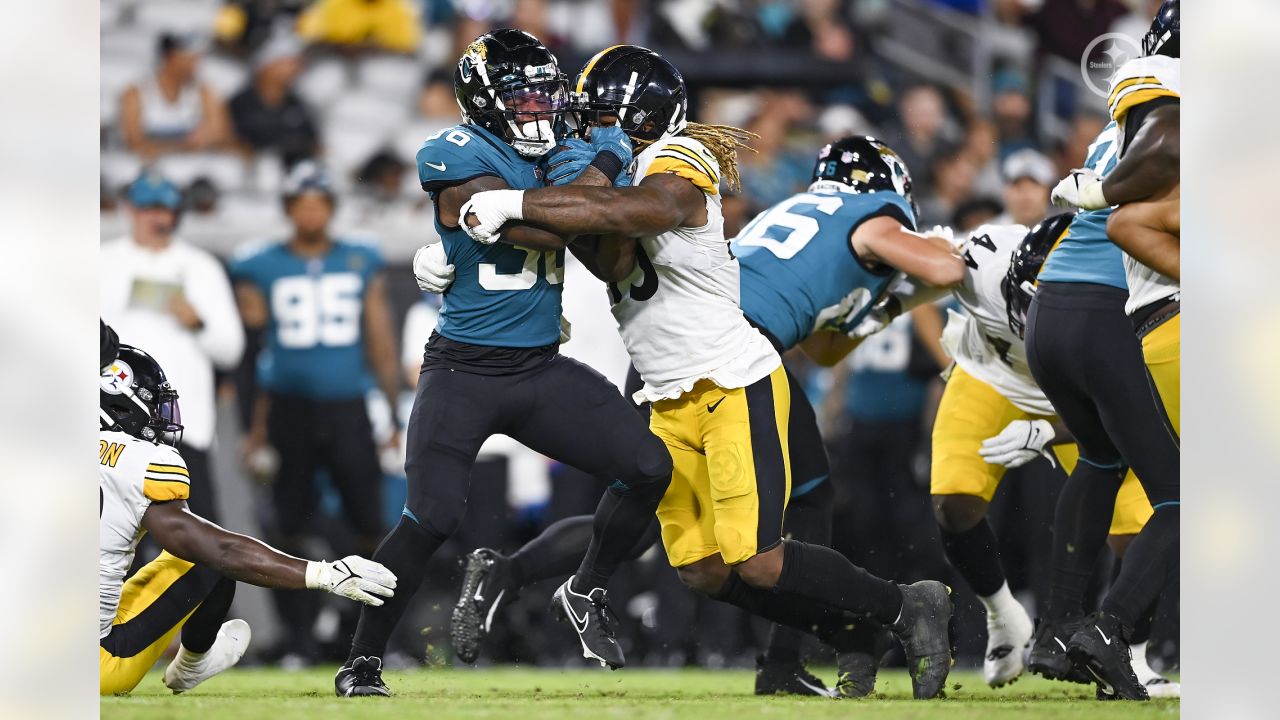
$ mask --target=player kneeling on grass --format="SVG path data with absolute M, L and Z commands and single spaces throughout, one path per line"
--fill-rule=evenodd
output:
M 174 447 L 182 431 L 177 392 L 170 386 L 161 367 L 148 353 L 121 344 L 118 358 L 102 370 L 100 381 L 100 588 L 100 695 L 130 693 L 181 629 L 181 647 L 164 674 L 164 684 L 178 694 L 235 665 L 248 647 L 251 629 L 243 620 L 223 621 L 232 601 L 236 580 L 278 589 L 319 589 L 377 606 L 393 594 L 397 578 L 380 564 L 354 555 L 333 563 L 303 560 L 279 552 L 253 538 L 230 532 L 191 513 L 186 506 L 191 483 L 184 461 Z M 139 540 L 149 532 L 164 551 L 126 581 Z

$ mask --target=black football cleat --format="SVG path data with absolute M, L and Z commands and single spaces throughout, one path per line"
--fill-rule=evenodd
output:
M 1126 638 L 1128 634 L 1118 619 L 1108 613 L 1098 612 L 1090 616 L 1071 637 L 1067 644 L 1067 654 L 1076 667 L 1086 671 L 1099 688 L 1099 697 L 1133 700 L 1149 700 L 1148 690 L 1138 679 L 1133 669 L 1131 652 Z
M 579 594 L 571 588 L 572 577 L 554 591 L 550 610 L 558 619 L 572 626 L 580 639 L 584 658 L 597 660 L 604 666 L 617 670 L 625 665 L 624 654 L 611 626 L 615 617 L 609 606 L 606 591 L 602 588 L 593 588 L 588 594 Z
M 937 697 L 944 689 L 953 661 L 950 630 L 953 608 L 949 587 L 938 581 L 922 581 L 908 585 L 899 585 L 903 595 L 902 609 L 899 619 L 890 627 L 905 651 L 915 699 L 929 699 Z
M 754 695 L 789 695 L 835 697 L 835 692 L 827 688 L 822 680 L 810 673 L 801 661 L 785 662 L 771 661 L 764 655 L 757 656 Z
M 510 560 L 496 551 L 486 548 L 479 548 L 466 557 L 463 582 L 459 598 L 452 611 L 451 626 L 451 643 L 459 659 L 467 663 L 474 663 L 479 655 L 481 643 L 490 630 L 496 613 L 504 601 L 509 601 L 514 594 L 508 591 L 510 572 Z
M 1087 684 L 1092 682 L 1090 676 L 1081 668 L 1075 666 L 1067 654 L 1067 644 L 1074 633 L 1081 627 L 1083 621 L 1080 617 L 1056 622 L 1038 619 L 1030 644 L 1027 667 L 1030 672 L 1050 680 Z
M 884 656 L 891 648 L 894 641 L 892 632 L 877 625 L 869 646 L 837 653 L 837 697 L 846 698 L 861 698 L 869 696 L 874 690 L 879 667 Z
M 340 668 L 335 677 L 335 693 L 340 697 L 383 696 L 391 697 L 391 692 L 381 678 L 382 658 L 361 656 L 356 658 L 350 664 Z

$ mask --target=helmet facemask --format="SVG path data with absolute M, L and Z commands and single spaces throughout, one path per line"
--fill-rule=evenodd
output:
M 491 65 L 487 64 L 488 52 L 483 42 L 477 41 L 470 46 L 459 63 L 455 86 L 464 121 L 479 125 L 499 136 L 523 156 L 534 158 L 543 156 L 556 146 L 558 131 L 562 130 L 562 120 L 569 107 L 567 78 L 560 72 L 553 57 L 543 49 L 547 63 L 537 65 L 527 64 L 513 69 L 512 64 Z M 490 77 L 490 71 L 501 69 L 501 77 Z

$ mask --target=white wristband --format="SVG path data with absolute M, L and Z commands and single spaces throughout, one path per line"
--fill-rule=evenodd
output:
M 322 561 L 308 561 L 305 570 L 305 584 L 308 589 L 328 589 L 330 580 L 330 570 L 329 563 Z
M 1080 200 L 1082 208 L 1090 210 L 1102 209 L 1111 206 L 1104 196 L 1102 179 L 1098 179 L 1096 182 L 1088 183 L 1080 188 Z

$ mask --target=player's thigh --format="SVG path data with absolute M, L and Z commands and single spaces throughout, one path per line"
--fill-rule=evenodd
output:
M 1123 312 L 1123 300 L 1119 298 L 1113 308 L 1110 302 L 1093 302 L 1089 307 L 1071 307 L 1071 298 L 1058 296 L 1064 291 L 1055 289 L 1053 301 L 1043 300 L 1038 293 L 1029 310 L 1026 337 L 1026 350 L 1028 362 L 1036 381 L 1076 440 L 1081 456 L 1092 464 L 1102 466 L 1118 466 L 1124 462 L 1109 433 L 1095 398 L 1097 391 L 1095 377 L 1108 372 L 1094 367 L 1105 359 L 1109 350 L 1125 343 L 1136 344 Z
M 714 412 L 699 410 L 714 512 L 716 537 L 724 563 L 731 565 L 740 563 L 775 546 L 782 539 L 782 527 L 791 486 L 788 445 L 790 395 L 785 369 L 779 367 L 774 373 L 744 388 L 725 390 L 717 388 L 701 397 L 699 405 L 708 406 L 718 403 Z
M 436 367 L 422 373 L 405 435 L 407 491 L 406 506 L 409 517 L 428 529 L 445 536 L 453 534 L 465 513 L 471 469 L 481 446 L 488 437 L 499 430 L 501 416 L 512 413 L 519 400 L 519 380 L 511 376 L 487 376 Z
M 1180 433 L 1180 313 L 1156 327 L 1142 338 L 1143 355 L 1150 376 L 1174 431 Z
M 818 425 L 815 411 L 795 376 L 788 372 L 790 401 L 788 435 L 787 439 L 792 481 L 792 495 L 803 494 L 823 483 L 830 475 L 829 461 Z
M 100 694 L 116 694 L 132 690 L 165 650 L 183 623 L 205 598 L 220 577 L 209 568 L 196 566 L 163 551 L 157 558 L 141 568 L 124 585 L 111 633 L 100 641 Z
M 658 506 L 656 514 L 660 525 L 663 546 L 672 567 L 684 567 L 719 552 L 714 530 L 715 517 L 711 510 L 712 504 L 706 458 L 703 454 L 673 440 L 667 444 L 673 461 L 672 479 Z
M 616 387 L 597 371 L 571 358 L 558 356 L 532 380 L 534 387 L 534 400 L 531 407 L 510 429 L 511 436 L 534 450 L 590 474 L 631 485 L 659 478 L 665 480 L 671 470 L 671 460 L 662 442 L 650 432 L 647 422 L 630 401 L 624 399 Z
M 932 495 L 970 495 L 990 502 L 1005 472 L 1005 467 L 987 462 L 978 454 L 983 441 L 998 434 L 1011 422 L 1030 417 L 990 386 L 957 366 L 950 373 L 936 414 L 932 435 L 932 449 L 930 491 Z
M 1153 509 L 1139 480 L 1133 471 L 1128 471 L 1117 494 L 1109 534 L 1114 535 L 1135 535 L 1140 531 L 1153 514 Z
M 325 440 L 322 452 L 334 485 L 342 500 L 344 514 L 357 533 L 365 537 L 379 536 L 383 530 L 381 518 L 382 496 L 382 473 L 364 398 L 331 404 L 333 423 L 325 432 Z

